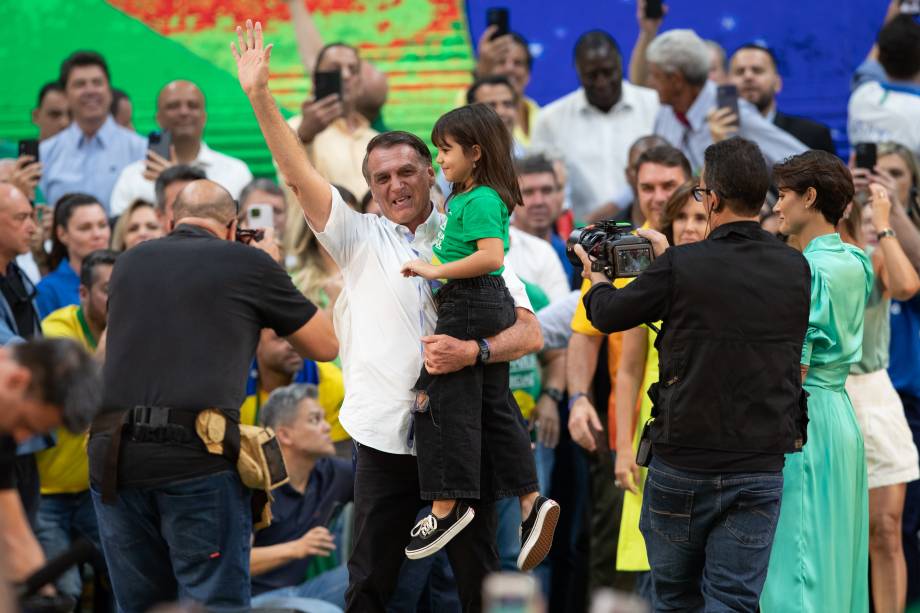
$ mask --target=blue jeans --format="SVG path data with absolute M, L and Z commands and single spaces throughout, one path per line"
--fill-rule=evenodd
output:
M 194 601 L 215 612 L 247 611 L 250 603 L 250 540 L 252 529 L 249 491 L 242 484 L 236 472 L 225 471 L 206 476 L 149 488 L 121 488 L 113 505 L 104 504 L 97 488 L 91 488 L 104 552 L 119 612 L 142 613 L 158 603 L 180 600 Z
M 59 494 L 42 496 L 37 516 L 36 536 L 46 555 L 49 559 L 64 553 L 78 537 L 83 536 L 87 538 L 99 549 L 100 542 L 95 512 L 89 490 L 74 494 Z M 82 592 L 82 583 L 78 567 L 70 567 L 55 584 L 59 592 L 78 599 Z
M 306 610 L 312 613 L 326 613 L 341 612 L 345 605 L 344 594 L 348 584 L 348 574 L 346 566 L 342 565 L 329 570 L 306 581 L 297 586 L 282 588 L 261 594 L 252 599 L 252 607 L 295 608 L 309 606 Z
M 640 529 L 645 539 L 654 589 L 654 611 L 756 611 L 765 580 L 782 497 L 783 481 L 782 473 L 732 473 L 718 474 L 685 472 L 653 459 L 646 482 L 640 519 Z

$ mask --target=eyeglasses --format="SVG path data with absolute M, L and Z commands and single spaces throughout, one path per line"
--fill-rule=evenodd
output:
M 698 202 L 703 202 L 705 194 L 710 194 L 715 193 L 713 189 L 697 187 L 692 190 L 692 195 L 694 199 Z

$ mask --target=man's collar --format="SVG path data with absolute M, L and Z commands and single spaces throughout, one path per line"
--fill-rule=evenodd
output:
M 417 236 L 432 233 L 436 233 L 440 227 L 440 214 L 434 204 L 429 202 L 431 210 L 426 220 L 417 227 L 414 234 Z M 413 234 L 406 225 L 396 223 L 383 215 L 384 222 L 394 231 L 411 235 Z
M 579 113 L 596 113 L 604 115 L 611 115 L 618 112 L 631 110 L 635 105 L 635 93 L 632 89 L 631 84 L 624 80 L 621 83 L 621 95 L 619 100 L 609 110 L 605 112 L 594 106 L 588 101 L 586 93 L 583 87 L 579 87 L 576 99 Z
M 738 221 L 721 224 L 710 232 L 709 239 L 718 239 L 723 238 L 731 234 L 737 234 L 749 238 L 758 238 L 764 233 L 758 221 Z
M 194 161 L 193 164 L 200 167 L 206 168 L 212 165 L 216 160 L 216 153 L 206 145 L 206 143 L 202 140 L 200 142 L 198 155 Z
M 98 141 L 104 148 L 114 140 L 114 135 L 118 130 L 118 126 L 110 113 L 105 121 L 96 133 L 91 137 L 87 138 L 81 129 L 76 125 L 76 121 L 71 123 L 76 127 L 78 135 L 78 145 L 85 144 L 94 140 Z
M 714 108 L 716 104 L 716 93 L 717 88 L 714 82 L 707 81 L 686 113 L 686 118 L 690 125 L 691 129 L 695 132 L 706 128 L 706 117 L 710 110 Z

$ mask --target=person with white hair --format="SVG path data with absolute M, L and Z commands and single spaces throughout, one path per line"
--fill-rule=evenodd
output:
M 740 136 L 757 143 L 769 163 L 773 164 L 787 157 L 808 150 L 807 146 L 760 115 L 756 108 L 745 100 L 739 98 L 738 109 L 740 117 L 736 117 L 731 108 L 717 108 L 717 84 L 709 80 L 711 52 L 705 41 L 692 30 L 686 29 L 669 30 L 652 38 L 651 34 L 660 26 L 662 20 L 648 20 L 640 13 L 640 33 L 630 66 L 632 82 L 645 84 L 657 90 L 662 105 L 656 120 L 654 132 L 667 140 L 687 156 L 695 173 L 701 169 L 704 151 L 709 145 L 733 136 Z

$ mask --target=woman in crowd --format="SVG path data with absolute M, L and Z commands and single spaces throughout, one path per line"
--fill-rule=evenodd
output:
M 854 203 L 840 224 L 840 232 L 843 239 L 862 248 L 872 261 L 875 280 L 866 310 L 861 360 L 851 366 L 846 385 L 864 438 L 868 473 L 869 499 L 869 545 L 873 605 L 879 613 L 904 611 L 906 603 L 907 571 L 902 546 L 901 527 L 907 482 L 920 478 L 917 453 L 901 402 L 888 374 L 890 333 L 889 312 L 892 298 L 907 301 L 920 290 L 920 279 L 895 236 L 885 230 L 890 228 L 889 217 L 892 204 L 884 187 L 874 182 L 870 187 L 870 204 L 864 208 Z
M 127 250 L 145 241 L 164 236 L 164 231 L 157 215 L 153 204 L 147 201 L 139 199 L 133 202 L 122 214 L 119 218 L 112 235 L 112 249 L 119 252 Z
M 851 365 L 860 361 L 865 307 L 873 286 L 872 263 L 860 248 L 844 243 L 835 229 L 855 191 L 850 171 L 837 157 L 815 149 L 792 157 L 774 167 L 774 180 L 780 191 L 775 208 L 780 216 L 780 232 L 795 238 L 811 268 L 811 310 L 800 363 L 808 405 L 807 439 L 801 453 L 786 455 L 782 503 L 761 604 L 764 613 L 806 611 L 868 612 L 868 483 L 863 441 L 852 406 L 844 387 Z
M 73 193 L 62 196 L 55 205 L 51 234 L 52 246 L 49 261 L 51 272 L 37 286 L 36 304 L 42 318 L 61 307 L 79 303 L 79 276 L 83 259 L 91 252 L 108 247 L 111 232 L 105 209 L 93 195 Z
M 617 571 L 642 572 L 637 582 L 637 590 L 643 597 L 651 599 L 650 569 L 643 538 L 639 530 L 639 518 L 642 500 L 642 488 L 647 470 L 636 465 L 635 452 L 643 426 L 650 417 L 652 404 L 646 393 L 649 387 L 659 379 L 658 353 L 655 344 L 657 333 L 645 325 L 624 332 L 621 356 L 617 372 L 615 393 L 617 449 L 634 451 L 616 454 L 616 480 L 625 490 L 617 550 Z M 665 205 L 662 217 L 662 230 L 671 245 L 689 244 L 705 239 L 708 233 L 708 219 L 703 204 L 694 200 L 693 191 L 699 184 L 699 179 L 692 179 L 675 190 Z M 638 419 L 635 419 L 637 402 L 639 406 Z

